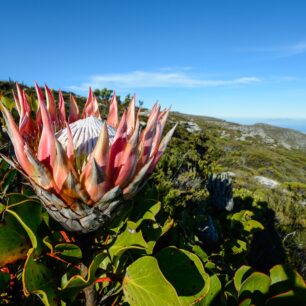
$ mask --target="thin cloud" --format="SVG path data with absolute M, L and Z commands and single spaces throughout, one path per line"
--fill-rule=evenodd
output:
M 165 66 L 167 67 L 163 67 L 159 68 L 159 70 L 164 72 L 177 71 L 175 72 L 180 71 L 189 71 L 193 69 L 193 67 L 191 66 Z
M 296 44 L 290 47 L 288 51 L 293 55 L 304 53 L 306 52 L 306 42 L 303 42 Z
M 277 58 L 280 57 L 289 57 L 306 53 L 306 42 L 303 41 L 298 43 L 290 45 L 269 47 L 257 48 L 241 48 L 237 50 L 241 52 L 254 53 L 260 53 L 269 55 Z
M 105 87 L 114 88 L 187 88 L 196 88 L 215 87 L 238 86 L 262 82 L 260 78 L 252 76 L 247 76 L 230 79 L 207 79 L 195 78 L 183 72 L 156 72 L 134 71 L 135 72 L 108 74 L 94 75 L 89 81 L 77 86 L 76 85 L 68 87 L 73 90 L 87 91 L 88 87 L 97 88 Z

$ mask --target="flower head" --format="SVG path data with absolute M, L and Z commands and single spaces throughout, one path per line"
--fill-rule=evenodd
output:
M 17 94 L 13 93 L 19 116 L 19 125 L 16 124 L 11 113 L 1 104 L 1 110 L 6 123 L 8 133 L 15 150 L 16 160 L 11 160 L 14 167 L 18 168 L 27 178 L 50 215 L 63 225 L 67 230 L 86 233 L 97 229 L 116 212 L 116 208 L 126 199 L 132 198 L 142 186 L 162 155 L 174 131 L 175 127 L 170 130 L 162 140 L 162 134 L 170 110 L 160 111 L 160 106 L 156 103 L 149 114 L 146 126 L 141 131 L 140 124 L 140 109 L 136 112 L 134 96 L 119 121 L 119 113 L 115 93 L 110 104 L 108 117 L 104 121 L 100 114 L 97 100 L 90 88 L 88 98 L 81 114 L 74 97 L 70 96 L 68 117 L 66 113 L 65 102 L 61 91 L 59 91 L 58 106 L 50 89 L 45 85 L 45 96 L 36 83 L 36 89 L 38 100 L 38 105 L 35 118 L 33 118 L 32 111 L 25 92 L 17 85 Z

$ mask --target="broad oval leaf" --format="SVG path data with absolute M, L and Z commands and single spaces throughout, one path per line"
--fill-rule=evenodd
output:
M 57 289 L 54 276 L 48 268 L 42 263 L 35 260 L 34 255 L 34 250 L 33 248 L 28 251 L 28 257 L 25 264 L 22 275 L 23 289 L 25 295 L 28 296 L 31 294 L 35 294 L 40 297 L 45 306 L 54 306 L 59 305 L 59 301 Z
M 245 279 L 249 277 L 254 271 L 254 269 L 249 266 L 243 265 L 235 272 L 234 279 L 234 284 L 237 291 L 239 292 L 241 285 Z
M 297 272 L 293 270 L 289 267 L 281 265 L 276 265 L 270 269 L 271 285 L 269 295 L 271 298 L 269 301 L 269 305 L 277 305 L 278 302 L 281 305 L 288 303 L 302 304 L 305 299 L 306 293 L 306 287 L 303 279 Z
M 177 306 L 182 305 L 175 290 L 160 271 L 157 260 L 153 257 L 148 256 L 144 256 L 135 261 L 127 268 L 125 276 L 123 280 L 123 289 L 126 300 L 132 306 L 160 306 L 164 305 L 171 306 Z
M 38 234 L 38 228 L 42 221 L 42 206 L 38 201 L 21 194 L 15 193 L 7 195 L 8 201 L 8 205 L 5 212 L 10 214 L 15 217 L 15 218 L 27 233 L 31 241 L 33 249 L 39 247 L 38 242 L 36 235 Z
M 266 296 L 269 291 L 271 281 L 269 277 L 263 273 L 259 272 L 254 272 L 242 283 L 239 292 L 239 300 L 241 301 L 247 298 L 251 298 L 253 303 L 256 305 L 262 305 L 264 301 L 266 298 Z

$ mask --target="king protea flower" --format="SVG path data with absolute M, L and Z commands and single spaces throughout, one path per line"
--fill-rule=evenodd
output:
M 49 88 L 45 85 L 45 97 L 36 83 L 36 89 L 38 100 L 38 106 L 35 119 L 26 95 L 17 83 L 17 94 L 13 94 L 20 118 L 18 126 L 10 113 L 1 103 L 1 109 L 6 123 L 8 134 L 14 147 L 16 159 L 10 158 L 11 164 L 25 175 L 50 215 L 68 230 L 84 233 L 96 230 L 115 215 L 118 208 L 125 200 L 132 198 L 144 184 L 162 155 L 174 131 L 175 127 L 170 130 L 162 140 L 162 135 L 169 112 L 169 110 L 160 111 L 160 107 L 156 102 L 151 111 L 146 125 L 141 132 L 139 119 L 140 109 L 136 114 L 134 97 L 120 119 L 118 113 L 118 108 L 115 93 L 112 99 L 107 119 L 103 120 L 99 112 L 97 100 L 90 88 L 87 101 L 81 115 L 74 97 L 70 95 L 69 114 L 67 119 L 63 95 L 59 90 L 58 109 L 53 95 Z

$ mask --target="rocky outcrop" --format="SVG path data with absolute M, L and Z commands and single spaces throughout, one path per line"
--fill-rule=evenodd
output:
M 269 188 L 275 188 L 280 184 L 277 181 L 267 178 L 263 176 L 255 176 L 255 180 L 259 183 Z

